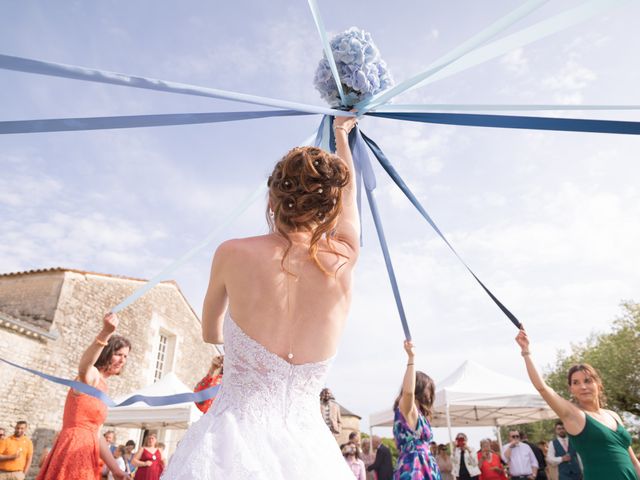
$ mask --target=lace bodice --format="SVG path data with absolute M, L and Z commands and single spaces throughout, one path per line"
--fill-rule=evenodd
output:
M 324 385 L 332 359 L 319 362 L 296 365 L 289 363 L 244 333 L 231 317 L 227 314 L 223 329 L 225 341 L 225 362 L 222 386 L 215 403 L 219 412 L 232 407 L 240 417 L 246 416 L 261 420 L 265 417 L 282 422 L 299 422 L 309 418 L 309 411 L 317 413 L 319 409 L 319 394 Z
M 319 394 L 323 387 L 332 360 L 296 365 L 291 364 L 245 334 L 227 313 L 224 324 L 225 350 L 224 373 L 220 390 L 210 410 L 188 430 L 170 461 L 161 480 L 216 480 L 220 479 L 247 480 L 353 480 L 353 475 L 343 458 L 336 442 L 321 416 Z

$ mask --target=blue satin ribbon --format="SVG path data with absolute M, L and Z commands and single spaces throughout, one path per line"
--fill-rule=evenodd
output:
M 66 379 L 41 372 L 37 370 L 22 366 L 0 357 L 0 361 L 24 371 L 38 376 L 46 380 L 59 384 L 64 385 L 77 391 L 91 396 L 100 400 L 109 407 L 122 407 L 141 402 L 153 407 L 163 406 L 184 403 L 194 402 L 198 403 L 215 397 L 221 385 L 217 385 L 198 392 L 183 393 L 164 396 L 156 396 L 134 395 L 125 399 L 121 402 L 117 403 L 101 390 L 79 381 Z
M 203 124 L 276 117 L 311 115 L 310 113 L 293 110 L 277 110 L 273 111 L 252 111 L 197 113 L 142 115 L 101 117 L 66 118 L 8 121 L 0 121 L 0 134 L 34 133 L 72 131 L 150 127 L 199 124 Z
M 352 154 L 355 163 L 359 165 L 362 172 L 362 177 L 371 213 L 373 218 L 376 231 L 383 254 L 385 265 L 391 286 L 406 341 L 412 339 L 393 265 L 382 222 L 375 197 L 375 189 L 377 185 L 376 179 L 365 143 L 357 126 L 349 137 L 353 139 Z
M 270 98 L 227 91 L 156 79 L 94 69 L 79 66 L 62 64 L 0 54 L 0 68 L 10 70 L 93 82 L 182 94 L 222 99 L 311 113 L 332 115 L 334 111 L 327 107 L 322 107 Z M 344 116 L 354 115 L 345 111 Z
M 639 135 L 640 131 L 640 122 L 622 121 L 543 117 L 525 116 L 479 114 L 449 113 L 391 112 L 369 112 L 368 115 L 384 118 L 425 123 L 498 128 L 506 128 L 540 130 L 584 132 Z
M 362 133 L 363 138 L 381 165 L 397 185 L 434 230 L 483 289 L 500 309 L 517 328 L 521 328 L 521 324 L 514 314 L 492 293 L 476 275 L 453 247 L 412 192 L 375 142 Z

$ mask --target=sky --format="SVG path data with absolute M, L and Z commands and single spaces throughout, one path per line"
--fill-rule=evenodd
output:
M 639 139 L 633 136 L 440 126 L 364 117 L 360 128 L 379 144 L 463 258 L 528 328 L 535 360 L 542 367 L 553 362 L 558 351 L 608 328 L 625 300 L 639 300 L 640 188 Z M 277 159 L 316 130 L 320 115 L 205 125 L 1 136 L 0 147 L 0 272 L 59 267 L 149 278 L 204 237 L 223 217 L 265 180 Z M 276 0 L 269 2 L 80 2 L 4 2 L 0 19 L 1 53 L 162 79 L 325 106 L 311 81 L 323 50 L 306 2 Z M 378 202 L 418 355 L 417 366 L 439 381 L 468 359 L 522 380 L 527 377 L 514 339 L 516 331 L 382 171 L 376 167 Z M 395 103 L 566 104 L 640 104 L 640 69 L 634 55 L 640 45 L 639 4 L 630 2 L 605 14 L 395 99 Z M 369 211 L 363 210 L 364 245 L 356 272 L 352 310 L 328 384 L 342 404 L 363 417 L 364 430 L 370 414 L 390 407 L 399 389 L 405 364 L 401 329 Z M 521 3 L 513 1 L 471 2 L 404 1 L 389 9 L 388 1 L 318 1 L 330 36 L 355 25 L 370 32 L 397 82 L 407 79 Z M 255 105 L 0 71 L 0 120 L 140 114 L 256 110 Z M 171 275 L 198 312 L 207 286 L 211 254 L 223 239 L 266 233 L 263 204 L 255 205 L 206 250 Z M 581 3 L 576 1 L 551 1 L 504 33 L 513 32 Z M 567 112 L 560 109 L 547 115 L 637 120 L 637 112 Z M 491 431 L 484 429 L 470 432 L 472 443 Z M 436 442 L 447 441 L 446 431 L 436 430 Z

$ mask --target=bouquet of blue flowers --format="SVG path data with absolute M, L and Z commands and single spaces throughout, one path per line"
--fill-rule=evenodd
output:
M 335 36 L 330 43 L 345 96 L 345 104 L 342 105 L 338 89 L 332 74 L 328 59 L 324 55 L 318 66 L 315 74 L 314 83 L 316 88 L 324 99 L 333 107 L 350 107 L 393 85 L 393 80 L 387 65 L 381 58 L 380 53 L 373 41 L 370 33 L 352 26 L 351 28 Z

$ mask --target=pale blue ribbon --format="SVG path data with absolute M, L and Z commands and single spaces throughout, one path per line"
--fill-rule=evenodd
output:
M 605 105 L 583 104 L 576 105 L 548 104 L 389 104 L 376 107 L 372 112 L 386 112 L 390 113 L 411 112 L 421 112 L 425 113 L 437 111 L 547 111 L 613 111 L 640 110 L 640 105 Z
M 545 20 L 479 48 L 474 49 L 477 43 L 475 42 L 458 55 L 452 55 L 462 49 L 459 47 L 444 57 L 445 61 L 441 60 L 437 61 L 420 74 L 415 76 L 408 80 L 356 106 L 358 110 L 369 110 L 389 101 L 394 97 L 413 88 L 417 88 L 447 77 L 497 57 L 525 45 L 578 24 L 628 0 L 590 0 L 590 1 Z M 501 20 L 488 29 L 483 38 L 491 34 L 491 29 L 510 25 L 507 18 L 514 14 L 514 20 L 520 18 L 526 14 L 523 10 L 518 17 L 515 11 L 503 19 L 504 25 Z M 530 5 L 531 10 L 537 7 Z M 472 39 L 464 43 L 471 43 Z
M 315 0 L 307 0 L 318 31 L 320 36 L 324 51 L 337 86 L 342 105 L 346 105 L 346 101 L 344 92 L 330 44 L 325 30 L 321 15 L 317 4 Z
M 185 263 L 208 245 L 226 228 L 230 225 L 247 209 L 259 198 L 264 198 L 266 191 L 266 186 L 262 183 L 254 192 L 247 197 L 234 208 L 229 213 L 201 242 L 172 262 L 146 283 L 137 289 L 129 296 L 111 310 L 115 314 L 130 305 L 163 280 L 173 271 Z
M 42 61 L 38 60 L 0 54 L 0 68 L 9 70 L 108 84 L 160 91 L 179 94 L 184 94 L 228 100 L 318 114 L 334 114 L 333 110 L 327 107 L 323 107 L 227 91 L 156 79 L 130 75 L 70 65 Z M 354 115 L 348 112 L 344 112 L 345 117 Z
M 549 0 L 530 0 L 525 3 L 492 24 L 431 64 L 422 72 L 414 76 L 391 88 L 379 93 L 368 99 L 358 103 L 355 108 L 359 111 L 365 111 L 370 109 L 376 105 L 383 104 L 389 101 L 394 97 L 413 88 L 425 79 L 443 69 L 517 22 L 545 4 Z
M 100 400 L 109 407 L 122 407 L 141 402 L 153 407 L 184 403 L 194 402 L 198 403 L 214 397 L 221 386 L 217 385 L 198 392 L 192 392 L 161 396 L 156 396 L 134 395 L 118 403 L 113 400 L 104 392 L 94 387 L 79 381 L 66 379 L 41 372 L 37 370 L 22 366 L 0 357 L 0 361 L 24 371 L 38 376 L 46 380 L 69 387 L 77 391 L 91 396 Z

